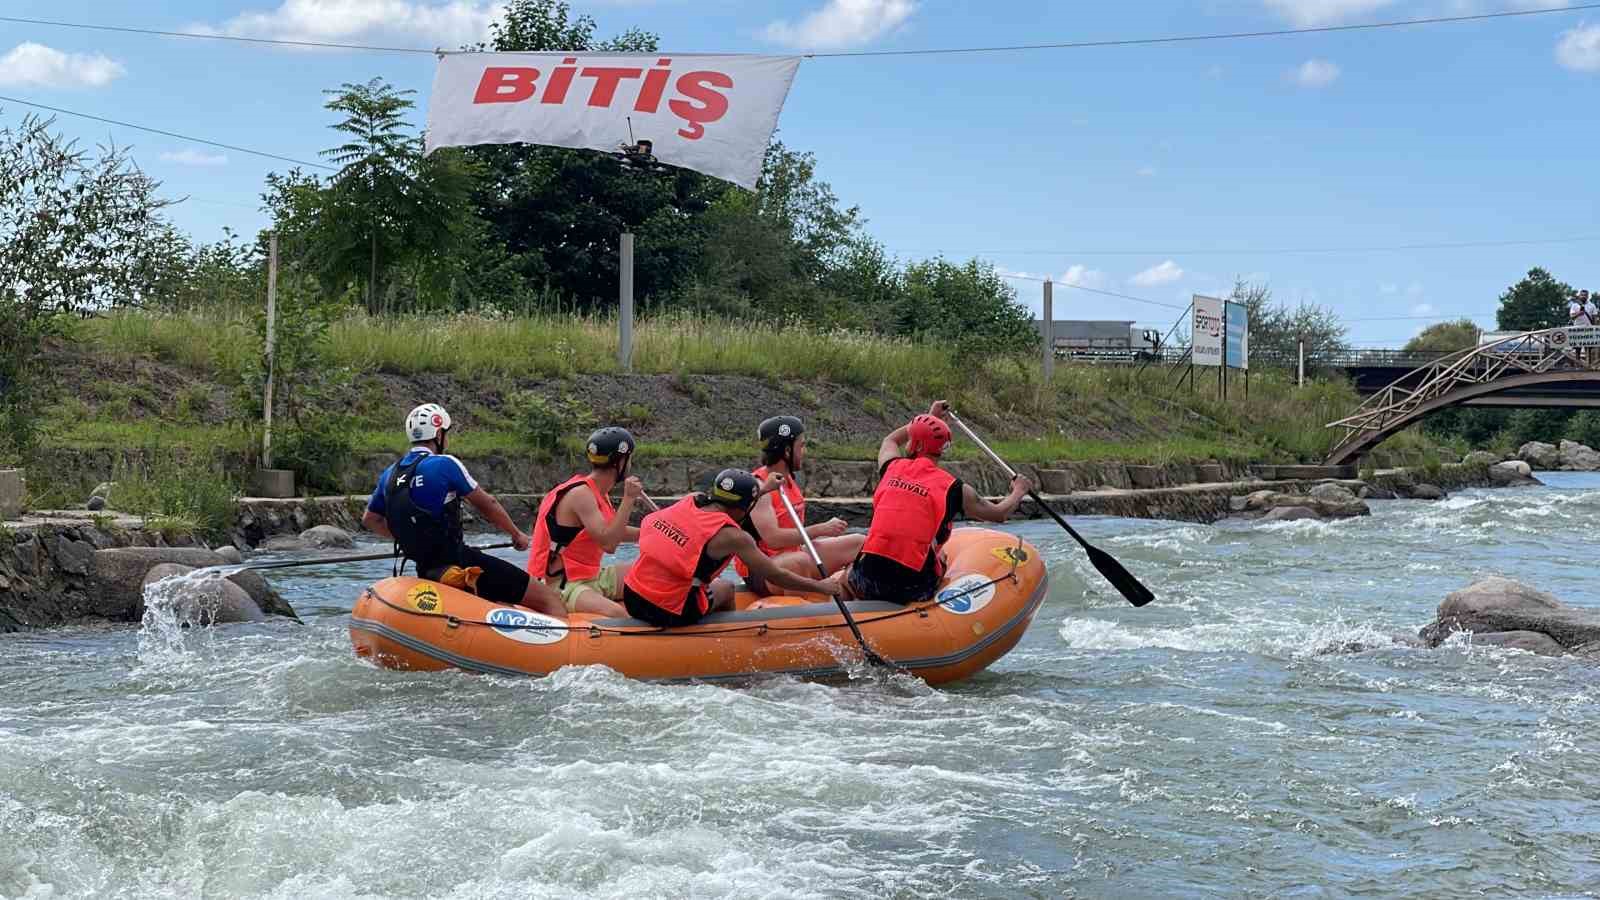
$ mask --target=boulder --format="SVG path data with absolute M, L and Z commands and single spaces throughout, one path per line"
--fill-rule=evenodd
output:
M 92 512 L 97 512 L 105 509 L 107 502 L 105 497 L 91 495 L 86 502 L 86 509 Z
M 323 549 L 335 548 L 342 549 L 354 548 L 355 544 L 354 538 L 347 532 L 340 528 L 329 525 L 317 525 L 302 532 L 299 537 L 300 541 L 312 548 Z
M 1472 631 L 1475 636 L 1519 632 L 1532 632 L 1546 637 L 1565 650 L 1578 648 L 1600 640 L 1600 612 L 1566 605 L 1549 594 L 1504 577 L 1492 576 L 1478 581 L 1450 595 L 1439 605 L 1435 621 L 1422 629 L 1419 635 L 1431 646 L 1437 646 L 1455 632 Z M 1541 644 L 1520 637 L 1495 639 L 1522 643 L 1525 650 Z
M 1308 492 L 1311 497 L 1334 503 L 1345 504 L 1356 502 L 1359 498 L 1349 488 L 1334 482 L 1326 482 L 1317 485 Z
M 1482 645 L 1521 650 L 1541 655 L 1552 656 L 1562 656 L 1567 652 L 1566 648 L 1547 635 L 1539 632 L 1529 631 L 1508 631 L 1504 632 L 1473 633 L 1471 641 L 1473 645 Z
M 1394 491 L 1380 486 L 1367 484 L 1362 486 L 1357 493 L 1358 497 L 1363 500 L 1395 500 L 1397 496 Z
M 1564 471 L 1600 471 L 1600 453 L 1585 445 L 1575 442 L 1563 440 L 1560 445 L 1560 468 Z
M 157 565 L 168 563 L 197 568 L 228 565 L 227 559 L 211 551 L 199 548 L 167 548 L 128 547 L 94 551 L 90 574 L 95 587 L 104 599 L 107 619 L 137 620 L 142 612 L 143 588 L 147 574 Z M 272 615 L 296 617 L 292 608 L 257 572 L 245 571 L 229 575 L 227 580 L 239 587 L 256 603 L 259 611 Z
M 281 535 L 271 537 L 262 542 L 258 549 L 270 552 L 295 552 L 304 551 L 310 548 L 308 544 L 298 536 L 292 535 Z
M 1439 501 L 1447 499 L 1448 495 L 1443 489 L 1431 484 L 1415 484 L 1404 489 L 1406 498 L 1418 500 Z
M 1464 456 L 1462 464 L 1476 466 L 1492 466 L 1501 461 L 1500 455 L 1487 451 L 1472 451 Z
M 1548 443 L 1533 441 L 1522 444 L 1517 453 L 1518 459 L 1529 464 L 1535 470 L 1557 470 L 1561 464 L 1560 451 L 1558 447 Z
M 233 565 L 242 564 L 243 560 L 243 556 L 239 549 L 231 545 L 225 545 L 221 547 L 215 548 L 214 552 L 229 564 Z
M 197 581 L 174 581 L 150 590 L 154 586 L 169 579 L 196 571 L 193 567 L 164 562 L 153 567 L 147 572 L 142 584 L 144 600 L 171 603 L 178 621 L 185 624 L 210 625 L 265 620 L 266 615 L 251 596 L 240 586 L 225 578 L 208 579 Z
M 64 535 L 57 535 L 54 555 L 58 567 L 67 574 L 81 576 L 87 575 L 95 549 L 91 544 L 69 538 Z
M 1370 508 L 1347 490 L 1340 496 L 1325 491 L 1325 496 L 1286 494 L 1269 490 L 1261 490 L 1242 497 L 1232 497 L 1229 502 L 1231 511 L 1245 518 L 1263 518 L 1274 510 L 1292 508 L 1310 511 L 1316 518 L 1331 519 L 1356 517 L 1370 514 Z M 1305 518 L 1303 512 L 1277 517 L 1274 521 L 1282 521 L 1288 518 Z
M 1496 486 L 1508 487 L 1513 486 L 1530 486 L 1543 484 L 1539 480 L 1533 477 L 1531 468 L 1529 464 L 1520 460 L 1510 460 L 1490 466 L 1488 471 L 1491 482 Z

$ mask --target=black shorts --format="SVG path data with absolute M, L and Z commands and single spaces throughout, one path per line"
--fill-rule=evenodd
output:
M 632 617 L 663 628 L 681 627 L 696 624 L 707 614 L 700 612 L 700 597 L 704 595 L 704 588 L 696 588 L 686 600 L 683 610 L 676 614 L 664 609 L 653 602 L 641 596 L 625 584 L 623 588 L 623 604 Z M 707 596 L 705 600 L 709 609 L 711 599 Z
M 906 605 L 931 598 L 938 587 L 938 576 L 931 571 L 917 572 L 889 559 L 873 554 L 862 553 L 852 565 L 848 577 L 848 584 L 856 600 L 877 601 Z
M 524 602 L 531 576 L 522 567 L 470 546 L 463 546 L 454 555 L 454 559 L 426 566 L 418 564 L 418 573 L 425 573 L 423 577 L 436 578 L 447 566 L 456 565 L 465 568 L 477 567 L 483 570 L 477 582 L 477 594 L 483 599 L 499 604 L 514 605 Z

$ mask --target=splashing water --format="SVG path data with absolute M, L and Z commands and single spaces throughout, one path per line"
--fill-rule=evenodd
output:
M 214 623 L 223 604 L 224 577 L 220 569 L 210 568 L 170 576 L 143 586 L 144 611 L 138 633 L 138 653 L 141 664 L 156 665 L 180 660 L 194 652 L 192 644 L 209 640 L 209 635 L 199 629 Z M 191 632 L 201 636 L 191 637 Z

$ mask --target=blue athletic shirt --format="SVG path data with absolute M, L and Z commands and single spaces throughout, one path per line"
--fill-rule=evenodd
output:
M 398 465 L 408 466 L 420 456 L 427 456 L 417 467 L 411 497 L 417 508 L 442 518 L 445 505 L 460 497 L 465 497 L 477 490 L 479 486 L 459 460 L 452 455 L 436 455 L 424 448 L 412 448 Z M 386 515 L 385 488 L 395 467 L 394 463 L 380 474 L 377 487 L 369 499 L 368 510 L 379 515 Z

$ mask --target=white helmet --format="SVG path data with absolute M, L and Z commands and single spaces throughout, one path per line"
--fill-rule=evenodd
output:
M 408 439 L 413 443 L 417 443 L 435 439 L 441 431 L 447 431 L 452 425 L 451 418 L 444 408 L 436 404 L 429 403 L 418 406 L 407 415 L 405 427 Z

